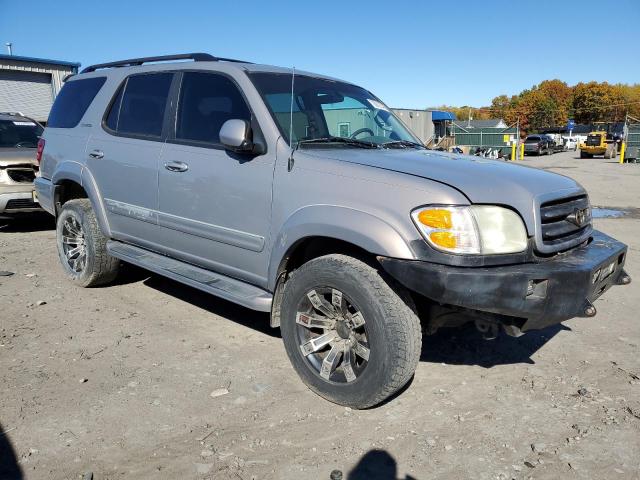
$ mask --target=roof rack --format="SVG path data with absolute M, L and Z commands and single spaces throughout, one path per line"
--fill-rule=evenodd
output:
M 205 53 L 188 53 L 182 54 L 138 58 L 130 59 L 113 62 L 92 65 L 85 68 L 80 73 L 87 73 L 102 69 L 118 67 L 137 66 L 141 65 L 145 63 L 179 60 L 192 60 L 196 62 L 201 61 L 221 61 L 243 63 L 252 63 L 250 62 L 228 58 L 218 57 Z

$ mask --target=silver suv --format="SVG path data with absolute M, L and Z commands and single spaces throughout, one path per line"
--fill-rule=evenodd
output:
M 128 262 L 252 309 L 271 313 L 271 326 L 280 328 L 286 350 L 296 372 L 313 391 L 336 403 L 363 409 L 377 404 L 401 388 L 411 379 L 421 354 L 422 328 L 429 334 L 442 326 L 471 321 L 490 338 L 501 329 L 514 336 L 577 316 L 595 316 L 593 301 L 611 286 L 631 281 L 623 269 L 627 246 L 592 229 L 589 199 L 583 188 L 568 177 L 498 161 L 427 150 L 378 97 L 361 87 L 325 76 L 199 54 L 144 58 L 92 66 L 67 81 L 55 103 L 44 135 L 41 175 L 35 182 L 41 206 L 57 217 L 57 247 L 65 275 L 84 287 L 104 284 L 115 278 L 120 261 Z

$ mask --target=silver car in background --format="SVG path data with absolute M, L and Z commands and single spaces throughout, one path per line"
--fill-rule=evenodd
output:
M 35 196 L 35 188 L 33 183 L 37 172 L 37 145 L 44 128 L 34 120 L 19 113 L 0 113 L 0 218 L 4 219 L 17 217 L 28 213 L 43 212 Z

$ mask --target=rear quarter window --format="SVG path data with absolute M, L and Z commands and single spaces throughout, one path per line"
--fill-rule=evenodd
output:
M 95 78 L 80 79 L 67 82 L 61 90 L 54 103 L 49 116 L 47 126 L 53 128 L 73 128 L 77 126 L 95 97 L 106 81 L 106 77 L 93 77 Z
M 120 88 L 114 99 L 106 116 L 104 124 L 108 130 L 117 135 L 144 137 L 161 137 L 167 103 L 173 75 L 170 71 L 161 73 L 150 73 L 131 75 Z

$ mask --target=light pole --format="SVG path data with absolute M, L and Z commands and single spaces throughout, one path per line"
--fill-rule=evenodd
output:
M 11 57 L 12 53 L 12 43 L 10 42 L 8 42 L 4 45 L 6 45 L 8 52 L 8 53 Z

